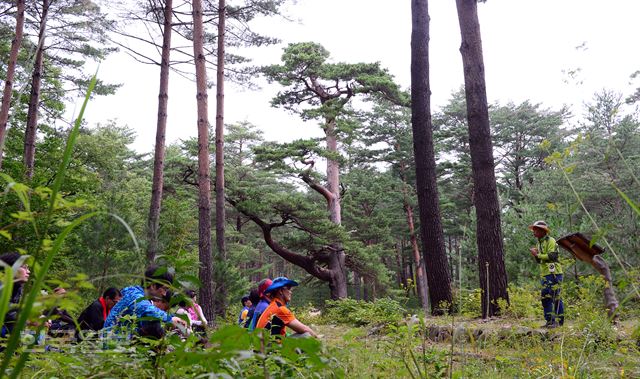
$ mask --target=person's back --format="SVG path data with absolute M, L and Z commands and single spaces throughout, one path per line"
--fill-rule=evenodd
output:
M 92 303 L 82 312 L 78 318 L 78 323 L 81 330 L 89 330 L 98 331 L 102 329 L 107 318 L 112 308 L 122 298 L 122 294 L 118 289 L 111 287 L 104 291 L 103 295 Z
M 184 321 L 156 307 L 146 296 L 147 294 L 151 297 L 161 297 L 165 296 L 168 290 L 168 286 L 173 280 L 173 275 L 161 270 L 157 266 L 152 266 L 146 269 L 144 282 L 147 287 L 137 286 L 128 287 L 122 290 L 123 297 L 112 309 L 105 321 L 104 328 L 106 332 L 114 331 L 117 333 L 121 328 L 128 329 L 132 329 L 132 318 L 136 319 L 136 324 L 135 331 L 144 336 L 145 326 L 155 320 L 176 325 L 187 326 Z M 163 272 L 158 274 L 155 272 Z
M 263 280 L 259 283 L 258 290 L 258 296 L 260 300 L 255 307 L 251 318 L 249 322 L 248 330 L 253 331 L 256 327 L 257 323 L 261 315 L 264 311 L 269 305 L 271 301 L 267 294 L 265 294 L 265 290 L 272 284 L 272 280 L 268 278 Z

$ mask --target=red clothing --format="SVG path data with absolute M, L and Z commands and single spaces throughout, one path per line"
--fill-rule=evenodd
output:
M 286 307 L 286 303 L 282 300 L 278 298 L 274 298 L 260 317 L 255 328 L 264 328 L 270 330 L 272 335 L 277 335 L 286 336 L 286 325 L 287 325 L 296 319 L 292 312 Z
M 107 317 L 107 313 L 108 314 L 106 302 L 102 296 L 101 298 L 100 296 L 99 301 L 102 306 L 103 317 L 103 321 L 105 321 Z

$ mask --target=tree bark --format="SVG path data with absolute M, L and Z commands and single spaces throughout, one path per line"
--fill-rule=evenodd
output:
M 216 123 L 215 132 L 216 160 L 215 164 L 216 174 L 216 202 L 215 206 L 216 210 L 216 242 L 217 252 L 216 257 L 218 262 L 226 262 L 225 231 L 225 220 L 226 216 L 225 207 L 225 189 L 224 166 L 224 68 L 225 46 L 225 32 L 226 10 L 225 0 L 219 0 L 218 9 L 217 65 L 216 102 Z M 215 287 L 215 309 L 218 315 L 223 316 L 226 312 L 226 290 L 224 270 L 220 266 L 216 271 L 214 283 Z
M 361 278 L 359 274 L 355 271 L 353 271 L 354 294 L 354 296 L 355 300 L 360 300 L 362 299 Z
M 462 40 L 460 49 L 463 63 L 469 134 L 469 141 L 474 187 L 474 197 L 476 210 L 477 226 L 478 263 L 482 298 L 489 301 L 482 301 L 482 313 L 484 319 L 499 313 L 498 299 L 509 301 L 507 289 L 507 280 L 504 262 L 504 252 L 501 228 L 500 208 L 497 191 L 489 119 L 481 38 L 477 7 L 477 0 L 456 0 Z
M 332 248 L 333 252 L 328 265 L 331 272 L 332 279 L 329 283 L 332 299 L 347 298 L 347 285 L 345 263 L 345 252 L 340 243 L 333 243 Z M 341 207 L 340 192 L 339 169 L 339 163 L 335 160 L 331 159 L 327 159 L 327 179 L 328 189 L 332 196 L 328 197 L 328 208 L 330 215 L 330 220 L 337 225 L 341 225 Z M 335 118 L 326 121 L 325 131 L 327 148 L 329 152 L 338 154 Z
M 420 253 L 416 236 L 413 218 L 413 208 L 405 201 L 405 209 L 410 236 L 410 240 L 416 269 L 416 289 L 426 315 L 429 306 L 428 302 L 428 287 L 426 281 L 426 275 L 424 263 Z
M 430 107 L 429 52 L 429 25 L 428 0 L 412 0 L 411 73 L 411 79 L 412 91 L 411 95 L 413 142 L 416 165 L 416 183 L 418 199 L 421 235 L 423 243 L 425 265 L 431 303 L 431 314 L 442 314 L 444 310 L 442 306 L 450 309 L 452 302 L 451 281 L 448 268 L 441 222 L 436 177 L 436 167 Z
M 22 40 L 24 27 L 25 0 L 17 0 L 16 21 L 16 25 L 14 39 L 12 40 L 4 87 L 2 101 L 0 108 L 0 170 L 2 166 L 2 159 L 7 128 L 9 111 L 13 92 L 13 84 L 18 55 Z
M 197 98 L 197 118 L 198 136 L 198 180 L 199 196 L 198 200 L 199 214 L 199 277 L 201 282 L 200 295 L 200 304 L 207 319 L 215 321 L 215 313 L 213 300 L 212 281 L 211 231 L 210 198 L 210 164 L 209 160 L 208 105 L 206 63 L 203 46 L 204 42 L 203 17 L 202 0 L 193 0 L 192 4 L 193 10 L 194 34 L 193 39 L 196 74 Z
M 49 8 L 49 0 L 43 0 L 42 5 L 43 5 L 41 18 L 39 27 L 38 40 L 38 45 L 35 58 L 31 82 L 31 89 L 27 117 L 24 144 L 24 155 L 25 177 L 29 182 L 33 178 L 35 161 L 35 156 L 37 129 L 39 101 L 42 77 L 44 54 L 44 45 L 47 19 Z
M 173 10 L 172 0 L 165 0 L 163 34 L 163 40 L 160 71 L 160 85 L 158 99 L 157 125 L 152 188 L 150 207 L 148 218 L 148 236 L 147 261 L 152 262 L 158 253 L 159 220 L 160 216 L 162 201 L 164 177 L 163 179 L 165 154 L 165 140 L 167 120 L 168 94 L 170 67 L 170 58 Z

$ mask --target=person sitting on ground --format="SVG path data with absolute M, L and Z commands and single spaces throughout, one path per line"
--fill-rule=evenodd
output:
M 279 277 L 274 279 L 272 283 L 264 292 L 271 294 L 272 301 L 259 318 L 256 328 L 264 328 L 271 331 L 271 335 L 283 337 L 287 335 L 286 331 L 287 326 L 295 332 L 291 337 L 301 337 L 312 336 L 317 338 L 317 334 L 312 329 L 296 319 L 292 312 L 287 307 L 288 302 L 292 299 L 292 287 L 298 286 L 298 283 L 285 277 Z
M 173 297 L 173 293 L 170 291 L 166 291 L 166 293 L 161 297 L 155 297 L 151 298 L 152 304 L 158 308 L 166 312 L 170 311 L 171 305 L 171 298 Z
M 238 325 L 243 326 L 243 328 L 247 320 L 247 316 L 252 305 L 251 301 L 248 296 L 243 296 L 241 299 L 241 303 L 243 306 L 238 318 Z
M 153 303 L 147 298 L 161 297 L 165 296 L 169 287 L 173 281 L 173 275 L 166 270 L 155 265 L 151 265 L 145 272 L 141 286 L 133 286 L 127 287 L 122 290 L 122 299 L 112 308 L 105 321 L 104 326 L 105 331 L 110 332 L 116 327 L 121 328 L 130 326 L 131 322 L 126 316 L 134 316 L 139 319 L 144 318 L 154 318 L 165 323 L 171 323 L 176 326 L 186 327 L 186 322 L 180 318 L 166 312 L 153 305 Z M 149 324 L 150 320 L 136 321 L 135 330 L 140 336 L 145 336 L 146 324 Z
M 30 272 L 28 265 L 24 262 L 14 270 L 14 275 L 12 292 L 9 299 L 10 305 L 8 312 L 5 315 L 5 320 L 0 333 L 1 337 L 5 337 L 10 334 L 14 327 L 18 316 L 18 305 L 20 302 L 23 292 L 24 285 L 29 280 Z M 11 267 L 20 259 L 21 254 L 15 252 L 11 252 L 0 255 L 0 261 Z
M 250 291 L 249 296 L 249 301 L 250 299 L 252 305 L 250 307 L 247 314 L 245 321 L 241 325 L 241 326 L 248 329 L 253 318 L 257 304 L 260 302 L 260 298 L 258 290 L 258 288 L 255 288 Z
M 77 320 L 81 330 L 87 330 L 98 331 L 102 329 L 108 315 L 113 307 L 122 297 L 120 290 L 114 287 L 110 287 L 103 292 L 102 296 L 89 305 L 79 316 Z
M 74 336 L 76 331 L 76 325 L 73 318 L 66 309 L 57 306 L 50 310 L 44 312 L 44 316 L 50 319 L 50 323 L 48 333 L 51 337 L 64 338 L 70 338 Z M 54 296 L 60 298 L 66 296 L 66 288 L 58 287 L 53 290 Z
M 197 303 L 197 298 L 196 291 L 192 290 L 186 290 L 185 295 L 190 298 L 191 302 L 184 300 L 178 304 L 179 308 L 176 314 L 182 314 L 187 315 L 189 320 L 191 328 L 199 332 L 204 332 L 207 325 L 207 320 L 205 317 L 201 308 Z
M 260 299 L 254 310 L 254 312 L 248 327 L 250 331 L 254 330 L 261 315 L 264 311 L 269 305 L 271 301 L 270 295 L 265 294 L 265 290 L 272 284 L 272 280 L 268 278 L 261 280 L 258 286 L 258 295 Z

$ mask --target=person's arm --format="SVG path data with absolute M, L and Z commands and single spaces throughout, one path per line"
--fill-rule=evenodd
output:
M 558 257 L 557 245 L 555 239 L 548 237 L 544 242 L 540 244 L 541 246 L 541 250 L 543 250 L 538 253 L 537 257 L 540 261 L 545 262 L 555 262 Z
M 187 323 L 185 320 L 163 311 L 152 304 L 151 301 L 146 300 L 137 303 L 135 310 L 136 316 L 140 318 L 143 317 L 152 317 L 160 320 L 166 323 L 171 323 L 175 326 L 182 328 L 187 328 Z
M 318 338 L 317 334 L 309 327 L 298 320 L 294 319 L 287 324 L 285 325 L 295 331 L 297 333 L 304 334 L 302 333 L 307 333 L 316 338 Z
M 138 318 L 149 317 L 155 318 L 164 322 L 167 323 L 171 322 L 173 315 L 169 314 L 153 305 L 151 302 L 152 301 L 145 300 L 138 302 L 135 306 L 135 313 Z
M 205 328 L 208 324 L 208 322 L 204 315 L 202 310 L 200 306 L 198 304 L 194 304 L 195 309 L 198 316 L 200 320 L 200 325 L 204 326 Z
M 303 334 L 304 333 L 308 333 L 312 336 L 317 338 L 317 335 L 312 329 L 296 319 L 292 312 L 285 306 L 280 306 L 276 312 L 277 317 L 281 319 L 285 325 L 293 330 L 297 333 Z
M 117 323 L 118 319 L 125 310 L 129 305 L 130 303 L 129 299 L 122 298 L 118 303 L 117 302 L 108 314 L 103 326 L 106 329 L 113 327 Z

